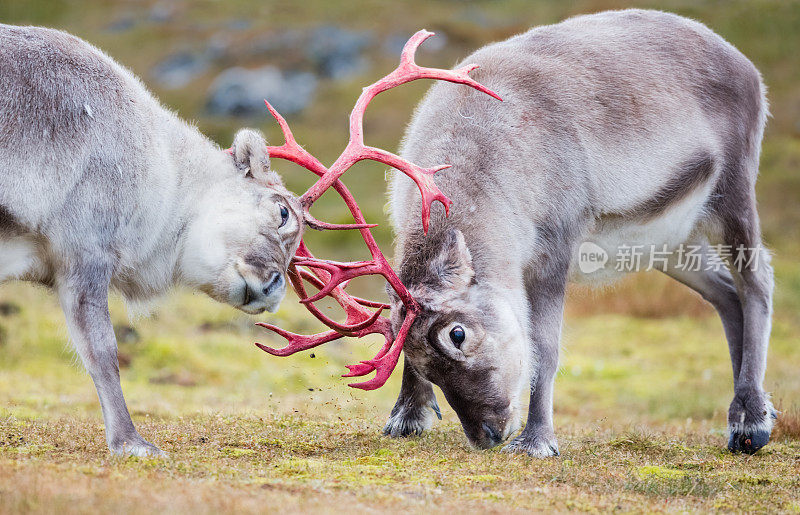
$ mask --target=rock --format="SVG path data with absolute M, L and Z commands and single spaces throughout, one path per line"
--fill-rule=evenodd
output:
M 136 21 L 133 15 L 129 13 L 126 13 L 110 23 L 106 28 L 107 31 L 115 33 L 127 31 L 133 28 L 136 23 Z
M 209 61 L 207 57 L 187 52 L 181 52 L 170 56 L 159 63 L 153 68 L 152 73 L 156 81 L 162 86 L 169 89 L 176 89 L 187 85 L 198 76 L 205 72 L 209 66 Z
M 154 23 L 164 24 L 170 22 L 174 19 L 179 7 L 177 2 L 160 1 L 153 6 L 149 11 L 148 20 Z
M 325 78 L 344 79 L 364 71 L 369 65 L 365 52 L 373 38 L 370 33 L 348 31 L 334 26 L 326 25 L 307 31 L 301 31 L 296 29 L 272 31 L 258 36 L 250 40 L 246 48 L 239 49 L 237 56 L 248 56 L 268 60 L 273 63 L 280 63 L 283 68 L 307 70 L 312 70 L 318 75 Z
M 223 62 L 227 60 L 231 57 L 231 38 L 226 32 L 217 32 L 208 39 L 204 55 L 209 59 L 215 61 Z
M 262 100 L 267 99 L 282 115 L 289 115 L 303 111 L 312 100 L 317 86 L 317 80 L 313 74 L 305 72 L 292 72 L 286 73 L 273 66 L 267 66 L 252 70 L 239 67 L 230 68 L 224 71 L 215 79 L 210 88 L 207 109 L 211 114 L 240 116 L 261 115 L 266 111 Z
M 383 44 L 383 49 L 385 53 L 391 56 L 398 56 L 400 55 L 405 44 L 411 35 L 404 33 L 393 33 L 386 38 Z
M 363 52 L 371 41 L 371 36 L 365 32 L 352 32 L 333 26 L 323 26 L 311 31 L 306 52 L 308 59 L 313 63 L 319 74 L 325 77 L 336 79 L 342 79 L 361 72 L 366 69 L 368 64 Z

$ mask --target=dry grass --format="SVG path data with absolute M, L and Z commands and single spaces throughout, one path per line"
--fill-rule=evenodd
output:
M 794 405 L 789 408 L 784 408 L 779 404 L 777 409 L 781 412 L 775 424 L 774 432 L 775 438 L 780 439 L 800 441 L 800 407 Z
M 796 494 L 800 485 L 797 460 L 800 443 L 776 443 L 755 457 L 733 456 L 720 450 L 719 436 L 709 435 L 704 424 L 654 427 L 647 432 L 573 429 L 561 432 L 563 457 L 544 461 L 497 452 L 477 452 L 466 448 L 459 428 L 451 422 L 426 436 L 402 442 L 379 436 L 379 423 L 349 419 L 334 422 L 324 417 L 201 416 L 138 421 L 143 431 L 162 443 L 171 456 L 164 460 L 110 458 L 103 447 L 97 419 L 67 416 L 31 422 L 8 417 L 0 421 L 0 433 L 6 438 L 0 448 L 0 510 L 57 513 L 96 511 L 126 513 L 163 511 L 200 513 L 258 512 L 266 510 L 331 512 L 340 510 L 414 512 L 496 512 L 538 510 L 629 511 L 791 510 L 800 508 Z
M 714 313 L 713 308 L 697 294 L 682 285 L 662 274 L 655 272 L 649 272 L 645 281 L 640 276 L 631 276 L 599 290 L 581 286 L 572 286 L 569 291 L 567 310 L 568 315 L 577 316 L 586 316 L 611 313 L 642 318 L 667 318 L 679 316 L 704 317 Z
M 380 434 L 399 385 L 398 373 L 386 388 L 371 393 L 349 390 L 338 376 L 344 364 L 374 351 L 374 341 L 365 349 L 355 342 L 285 359 L 264 356 L 247 342 L 267 337 L 251 328 L 252 320 L 194 294 L 173 294 L 152 318 L 137 320 L 132 334 L 119 301 L 112 307 L 128 365 L 123 370 L 123 386 L 140 432 L 170 454 L 166 460 L 114 458 L 106 451 L 101 418 L 92 384 L 65 350 L 63 322 L 54 299 L 43 291 L 20 284 L 0 287 L 0 407 L 0 512 L 67 513 L 93 511 L 128 513 L 163 511 L 200 513 L 209 512 L 309 511 L 496 512 L 540 510 L 620 511 L 788 511 L 800 509 L 800 439 L 787 428 L 796 426 L 796 411 L 786 410 L 771 444 L 755 456 L 734 456 L 725 451 L 725 411 L 731 396 L 729 363 L 719 322 L 712 316 L 649 319 L 613 314 L 567 318 L 561 372 L 557 378 L 556 421 L 563 456 L 546 460 L 470 449 L 454 414 L 440 397 L 445 420 L 421 438 L 395 441 Z M 796 365 L 800 360 L 793 323 L 777 318 L 767 385 L 777 399 L 797 399 L 800 388 Z M 303 328 L 307 316 L 290 301 L 274 318 L 290 327 Z

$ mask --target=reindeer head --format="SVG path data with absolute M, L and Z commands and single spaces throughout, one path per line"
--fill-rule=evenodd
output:
M 204 191 L 196 208 L 197 216 L 187 228 L 182 264 L 183 278 L 216 300 L 229 304 L 250 314 L 257 314 L 266 310 L 274 312 L 285 295 L 286 283 L 284 276 L 302 237 L 303 223 L 301 204 L 284 186 L 278 174 L 271 170 L 266 142 L 261 134 L 253 130 L 245 129 L 237 132 L 223 171 L 210 189 Z
M 413 245 L 414 251 L 405 253 L 399 272 L 400 278 L 420 307 L 420 312 L 406 339 L 404 347 L 406 362 L 416 373 L 440 387 L 448 402 L 457 414 L 471 443 L 480 448 L 488 448 L 499 444 L 520 427 L 520 396 L 529 378 L 530 355 L 526 327 L 516 314 L 528 312 L 524 307 L 514 306 L 515 298 L 499 281 L 476 276 L 471 252 L 463 235 L 458 229 L 442 227 Z M 398 297 L 390 292 L 393 328 L 398 329 L 402 323 L 403 307 Z
M 385 342 L 375 358 L 350 366 L 346 377 L 363 376 L 375 371 L 375 377 L 349 386 L 369 390 L 382 386 L 396 366 L 404 342 L 421 311 L 420 306 L 392 269 L 377 245 L 363 216 L 351 194 L 339 179 L 351 167 L 360 160 L 370 159 L 389 165 L 408 175 L 418 185 L 422 198 L 422 226 L 428 231 L 431 204 L 437 200 L 448 210 L 450 201 L 438 188 L 432 179 L 433 174 L 449 165 L 425 169 L 383 150 L 365 145 L 363 137 L 363 116 L 369 102 L 378 94 L 399 85 L 421 78 L 440 79 L 467 85 L 499 99 L 495 93 L 470 78 L 468 74 L 477 65 L 468 65 L 455 71 L 420 67 L 414 61 L 415 51 L 422 42 L 433 34 L 424 30 L 416 33 L 404 46 L 399 67 L 382 79 L 364 89 L 350 116 L 350 141 L 338 159 L 328 168 L 297 144 L 285 120 L 267 103 L 268 108 L 282 128 L 286 143 L 279 147 L 269 147 L 270 156 L 291 160 L 321 177 L 300 199 L 306 224 L 317 229 L 358 229 L 371 253 L 371 261 L 341 263 L 314 258 L 305 245 L 301 244 L 289 271 L 289 277 L 303 304 L 316 318 L 329 327 L 331 331 L 309 336 L 294 334 L 269 324 L 259 324 L 286 338 L 290 343 L 280 350 L 257 344 L 261 349 L 274 355 L 285 356 L 347 336 L 360 337 L 375 333 L 384 335 Z M 362 275 L 381 275 L 386 279 L 397 301 L 395 324 L 380 314 L 388 305 L 351 296 L 344 289 L 349 280 Z M 315 219 L 308 211 L 313 203 L 331 186 L 341 196 L 357 223 L 346 225 L 328 224 Z M 313 303 L 327 296 L 333 297 L 344 309 L 346 322 L 337 322 L 324 315 Z M 306 291 L 306 281 L 319 291 L 310 297 Z

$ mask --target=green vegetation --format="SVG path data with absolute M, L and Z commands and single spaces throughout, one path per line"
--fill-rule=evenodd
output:
M 332 344 L 314 352 L 280 359 L 261 353 L 251 342 L 281 343 L 252 325 L 256 320 L 198 295 L 178 291 L 160 302 L 150 316 L 130 315 L 119 298 L 111 306 L 120 339 L 123 387 L 140 432 L 171 455 L 166 460 L 120 459 L 107 454 L 95 390 L 69 348 L 62 316 L 53 295 L 26 284 L 0 286 L 0 511 L 70 512 L 97 510 L 128 512 L 311 510 L 492 511 L 543 509 L 591 511 L 800 511 L 800 262 L 800 60 L 800 2 L 774 0 L 717 2 L 634 2 L 700 18 L 742 50 L 759 66 L 769 87 L 773 114 L 764 145 L 759 193 L 765 237 L 775 252 L 777 283 L 775 319 L 766 384 L 782 414 L 772 443 L 754 456 L 733 456 L 725 451 L 725 415 L 732 393 L 729 362 L 721 325 L 712 310 L 690 292 L 653 273 L 637 276 L 606 292 L 573 291 L 565 330 L 561 372 L 557 380 L 555 419 L 563 456 L 546 461 L 469 448 L 454 414 L 439 394 L 444 420 L 423 437 L 397 441 L 379 434 L 399 387 L 399 373 L 381 391 L 363 392 L 346 388 L 343 365 L 375 353 L 380 343 L 373 339 Z M 345 119 L 361 87 L 392 68 L 396 59 L 381 48 L 381 35 L 427 28 L 448 35 L 444 50 L 419 54 L 425 64 L 447 66 L 481 44 L 574 14 L 630 5 L 612 0 L 457 2 L 290 2 L 204 1 L 182 4 L 176 21 L 165 25 L 146 22 L 150 1 L 86 1 L 78 7 L 68 0 L 32 0 L 0 3 L 0 22 L 41 24 L 63 28 L 94 42 L 151 84 L 151 66 L 179 49 L 203 48 L 209 38 L 223 31 L 243 51 L 251 39 L 270 30 L 311 27 L 324 22 L 372 32 L 379 40 L 369 53 L 370 69 L 343 82 L 322 81 L 314 104 L 290 121 L 300 143 L 329 163 L 346 143 Z M 275 142 L 281 135 L 267 116 L 253 120 L 211 119 L 202 111 L 206 90 L 218 69 L 212 69 L 185 89 L 153 92 L 225 146 L 239 124 L 258 126 Z M 411 84 L 377 99 L 368 112 L 366 131 L 369 142 L 395 150 L 405 124 L 427 85 Z M 363 204 L 368 219 L 384 222 L 377 234 L 388 253 L 392 240 L 383 215 L 383 168 L 364 163 L 345 180 Z M 362 247 L 357 235 L 314 235 L 311 246 L 321 255 L 355 258 Z M 319 328 L 290 297 L 277 315 L 260 317 L 300 333 Z M 275 163 L 295 192 L 310 184 L 308 173 L 287 164 Z M 332 195 L 314 209 L 320 218 L 345 221 L 345 211 Z M 110 23 L 128 14 L 141 21 L 122 33 L 106 30 Z M 225 24 L 241 17 L 253 21 L 249 28 L 234 31 Z M 378 281 L 359 286 L 373 294 L 382 288 Z M 233 59 L 230 65 L 264 64 Z

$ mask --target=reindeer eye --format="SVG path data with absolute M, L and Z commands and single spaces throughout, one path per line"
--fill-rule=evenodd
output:
M 449 334 L 451 340 L 456 347 L 460 349 L 461 346 L 465 340 L 466 336 L 465 330 L 459 325 L 455 325 L 451 330 Z
M 289 217 L 289 212 L 286 206 L 280 206 L 281 223 L 280 223 L 279 227 L 283 227 L 287 222 Z

